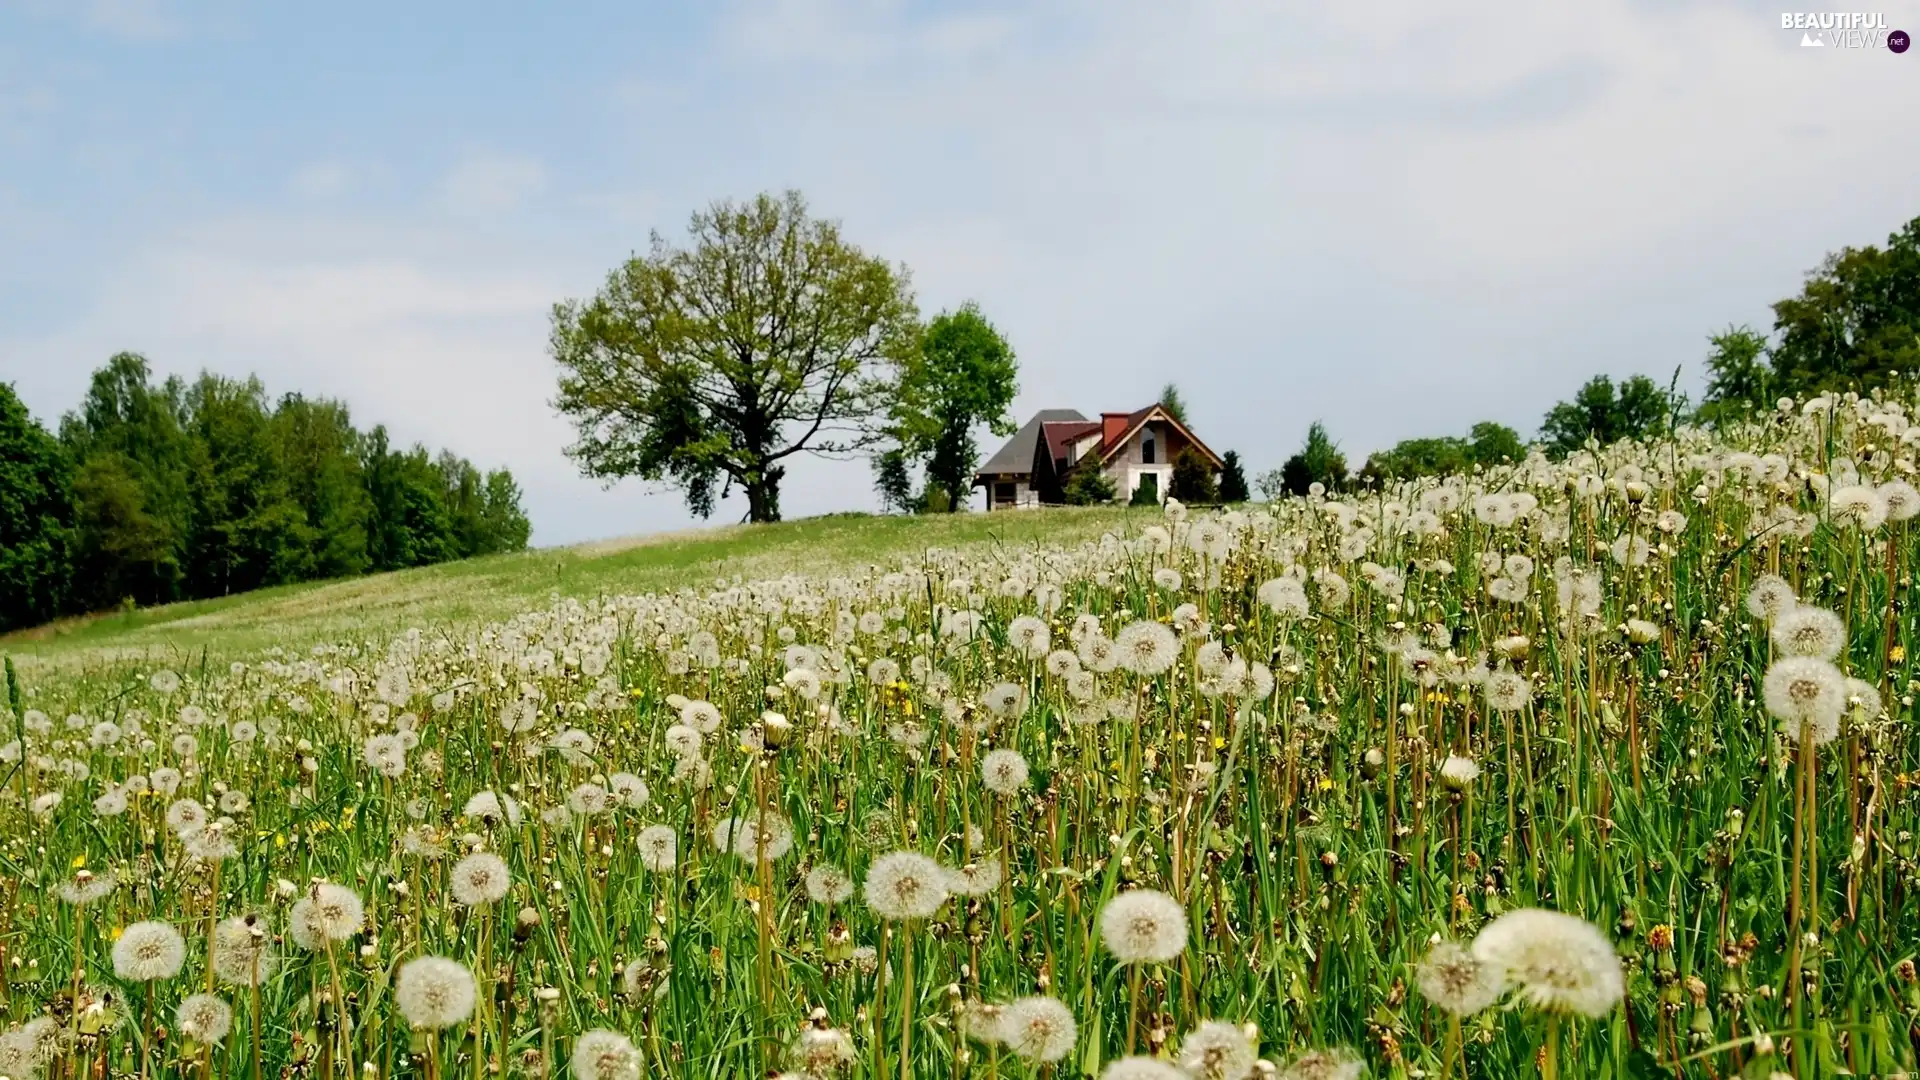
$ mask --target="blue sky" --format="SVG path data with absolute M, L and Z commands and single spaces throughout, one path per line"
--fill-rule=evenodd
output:
M 570 429 L 552 413 L 546 314 L 554 300 L 589 294 L 616 263 L 711 199 L 796 186 L 865 248 L 909 266 L 926 313 L 975 298 L 1011 338 L 1023 364 L 1017 409 L 1133 409 L 1175 379 L 1204 439 L 1274 468 L 1321 417 L 1354 459 L 1393 441 L 1498 419 L 1531 434 L 1544 410 L 1594 372 L 1697 378 L 1708 331 L 1758 321 L 1829 249 L 1880 240 L 1920 210 L 1920 129 L 1903 118 L 1920 99 L 1920 53 L 1801 48 L 1773 6 L 1700 0 L 1461 5 L 1122 0 L 921 4 L 881 0 L 280 5 L 156 0 L 0 0 L 0 373 L 48 423 L 76 402 L 89 371 L 118 348 L 142 350 L 162 372 L 257 372 L 270 388 L 344 397 L 360 421 L 516 471 L 543 545 L 676 527 L 689 521 L 677 494 L 581 480 L 561 453 Z M 793 468 L 783 502 L 790 515 L 873 505 L 865 466 L 810 462 Z M 1920 4 L 1886 9 L 1891 24 L 1920 30 Z

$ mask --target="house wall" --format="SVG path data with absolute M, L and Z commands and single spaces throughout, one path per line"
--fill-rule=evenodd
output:
M 1172 480 L 1172 467 L 1168 460 L 1173 449 L 1169 444 L 1170 438 L 1176 438 L 1164 423 L 1154 421 L 1146 424 L 1129 438 L 1126 444 L 1108 463 L 1104 471 L 1115 487 L 1117 500 L 1123 503 L 1130 501 L 1143 476 L 1155 475 L 1159 500 L 1164 501 Z M 1144 445 L 1150 438 L 1155 444 L 1154 462 L 1148 465 L 1144 460 Z
M 1011 500 L 1002 498 L 999 483 L 988 483 L 987 488 L 987 511 L 1034 508 L 1041 504 L 1038 493 L 1025 481 L 1013 481 L 1013 491 Z

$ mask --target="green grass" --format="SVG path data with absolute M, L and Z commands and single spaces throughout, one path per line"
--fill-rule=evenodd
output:
M 1178 520 L 1114 510 L 927 519 L 830 518 L 543 552 L 74 625 L 24 645 L 38 667 L 9 682 L 15 741 L 0 740 L 0 998 L 17 1032 L 0 1031 L 0 1073 L 23 1036 L 73 1048 L 62 1075 L 264 1076 L 557 1079 L 568 1057 L 610 1039 L 645 1068 L 577 1070 L 578 1080 L 767 1076 L 805 1061 L 804 1026 L 833 1051 L 805 1080 L 1135 1080 L 1213 1046 L 1238 1065 L 1179 1073 L 1183 1080 L 1224 1077 L 1689 1080 L 1918 1075 L 1920 625 L 1910 615 L 1920 564 L 1920 496 L 1877 449 L 1895 423 L 1871 400 L 1821 415 L 1781 415 L 1718 444 L 1701 435 L 1402 491 Z M 420 956 L 441 957 L 489 1003 L 436 1036 L 400 974 Z M 211 988 L 241 1021 L 220 1047 L 194 1046 L 173 1009 Z M 281 962 L 237 977 L 225 921 L 251 914 Z M 554 594 L 655 593 L 614 605 L 552 604 Z M 1786 477 L 1840 477 L 1824 501 Z M 224 664 L 268 644 L 293 654 Z M 1111 529 L 1135 542 L 1076 546 Z M 307 918 L 330 895 L 337 925 Z M 1141 1052 L 1163 1066 L 1107 1066 Z
M 272 647 L 302 648 L 321 641 L 379 639 L 409 628 L 454 628 L 504 618 L 556 595 L 579 598 L 709 586 L 718 578 L 764 579 L 792 572 L 829 573 L 916 558 L 930 548 L 1069 544 L 1096 537 L 1142 513 L 1128 510 L 1052 508 L 1029 512 L 908 517 L 837 514 L 764 526 L 730 525 L 521 552 L 350 579 L 283 586 L 236 595 L 71 619 L 1 637 L 0 647 L 27 671 L 81 667 L 136 658 L 233 657 Z

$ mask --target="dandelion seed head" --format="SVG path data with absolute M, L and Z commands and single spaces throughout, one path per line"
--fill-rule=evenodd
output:
M 636 840 L 642 865 L 650 871 L 657 873 L 671 872 L 677 864 L 677 835 L 671 827 L 664 825 L 651 825 L 642 830 Z
M 288 912 L 288 934 L 299 947 L 315 951 L 327 948 L 329 944 L 346 941 L 360 931 L 365 915 L 363 903 L 357 893 L 341 885 L 323 882 L 314 884 L 303 897 L 294 903 Z
M 231 1030 L 233 1009 L 221 998 L 213 994 L 201 993 L 189 996 L 180 1003 L 175 1013 L 176 1023 L 181 1032 L 197 1043 L 210 1046 L 222 1042 Z
M 1308 1051 L 1294 1058 L 1278 1071 L 1279 1080 L 1357 1080 L 1365 1071 L 1365 1061 L 1351 1050 L 1343 1047 Z
M 185 960 L 186 948 L 181 934 L 169 924 L 157 921 L 144 921 L 127 926 L 113 946 L 112 961 L 116 976 L 127 982 L 147 982 L 172 978 L 178 974 Z
M 1825 609 L 1808 605 L 1797 605 L 1790 610 L 1784 611 L 1773 620 L 1770 635 L 1772 642 L 1781 655 L 1799 657 L 1816 657 L 1822 660 L 1833 660 L 1846 645 L 1846 626 L 1837 615 Z
M 1122 963 L 1167 963 L 1178 957 L 1185 949 L 1188 941 L 1188 921 L 1184 910 L 1170 895 L 1150 889 L 1134 889 L 1117 894 L 1101 911 L 1099 926 L 1103 945 Z
M 1505 913 L 1486 925 L 1472 943 L 1471 954 L 1501 981 L 1514 987 L 1522 1000 L 1543 1011 L 1569 1013 L 1592 1018 L 1603 1016 L 1619 1003 L 1624 993 L 1624 976 L 1614 946 L 1596 926 L 1577 917 L 1537 908 L 1523 908 Z
M 477 852 L 462 859 L 452 867 L 449 877 L 450 891 L 455 902 L 464 906 L 475 906 L 497 903 L 505 898 L 511 886 L 512 876 L 505 861 L 492 852 Z
M 1242 1080 L 1254 1071 L 1257 1050 L 1240 1027 L 1224 1021 L 1209 1020 L 1202 1022 L 1182 1039 L 1177 1060 L 1181 1070 L 1193 1080 Z
M 990 894 L 1001 885 L 1004 875 L 1002 864 L 997 856 L 973 861 L 947 872 L 947 887 L 950 894 L 964 896 L 982 896 Z
M 1005 796 L 1013 795 L 1026 786 L 1029 776 L 1028 765 L 1025 758 L 1014 750 L 1002 748 L 989 752 L 982 760 L 983 785 L 994 794 Z
M 1132 1056 L 1115 1060 L 1107 1065 L 1100 1075 L 1100 1080 L 1192 1080 L 1191 1075 L 1169 1063 L 1145 1056 Z
M 1489 673 L 1483 687 L 1483 692 L 1489 708 L 1499 712 L 1510 712 L 1525 708 L 1531 703 L 1533 694 L 1532 688 L 1526 677 L 1510 669 L 1503 668 Z
M 408 1023 L 416 1029 L 436 1030 L 461 1023 L 472 1015 L 477 1001 L 476 982 L 469 968 L 455 960 L 438 956 L 421 956 L 409 961 L 400 968 L 394 986 L 395 1001 Z
M 839 905 L 852 897 L 854 890 L 853 880 L 844 870 L 830 864 L 820 864 L 811 868 L 805 878 L 805 889 L 810 899 L 815 903 L 826 906 Z
M 1458 1016 L 1472 1015 L 1488 1007 L 1504 992 L 1500 974 L 1479 960 L 1468 947 L 1455 942 L 1440 942 L 1415 968 L 1415 981 L 1422 995 L 1443 1011 Z
M 1839 719 L 1846 705 L 1846 684 L 1844 676 L 1829 661 L 1811 656 L 1794 656 L 1776 661 L 1768 670 L 1762 682 L 1762 695 L 1767 711 L 1782 723 L 1781 731 L 1796 742 L 1806 733 L 1815 745 L 1823 744 L 1837 737 Z
M 234 916 L 217 922 L 213 936 L 211 965 L 217 978 L 226 984 L 240 986 L 255 986 L 272 976 L 277 969 L 277 958 L 272 949 L 272 939 L 263 923 L 256 916 Z
M 625 1036 L 608 1030 L 596 1029 L 581 1034 L 576 1040 L 569 1064 L 574 1080 L 638 1080 L 641 1075 L 641 1058 L 633 1043 Z
M 865 880 L 864 895 L 867 906 L 879 918 L 890 921 L 918 920 L 931 917 L 948 898 L 947 873 L 936 861 L 916 852 L 896 851 L 877 857 L 870 866 Z
M 1756 579 L 1746 595 L 1745 606 L 1751 616 L 1771 622 L 1791 610 L 1799 603 L 1792 587 L 1785 579 L 1773 574 L 1764 574 Z
M 1157 622 L 1141 620 L 1129 624 L 1121 629 L 1114 639 L 1116 661 L 1120 668 L 1134 675 L 1149 676 L 1161 674 L 1171 667 L 1178 655 L 1178 642 L 1174 633 L 1169 627 Z
M 1018 999 L 1004 1007 L 998 1026 L 1004 1044 L 1011 1052 L 1030 1062 L 1052 1063 L 1064 1059 L 1077 1042 L 1078 1028 L 1072 1012 L 1059 1000 L 1050 996 L 1031 996 Z
M 1471 785 L 1481 775 L 1481 769 L 1472 759 L 1457 755 L 1449 755 L 1442 763 L 1439 772 L 1443 781 L 1447 786 L 1456 790 L 1461 790 Z

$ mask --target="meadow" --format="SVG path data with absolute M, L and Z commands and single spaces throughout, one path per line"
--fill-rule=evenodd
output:
M 865 1077 L 1105 1077 L 1111 1080 L 1911 1075 L 1920 1043 L 1920 895 L 1913 739 L 1916 397 L 1821 396 L 1715 432 L 1696 430 L 1395 487 L 1219 510 L 1059 511 L 935 518 L 842 518 L 514 556 L 76 622 L 7 640 L 11 737 L 0 749 L 0 1075 L 11 1077 Z

